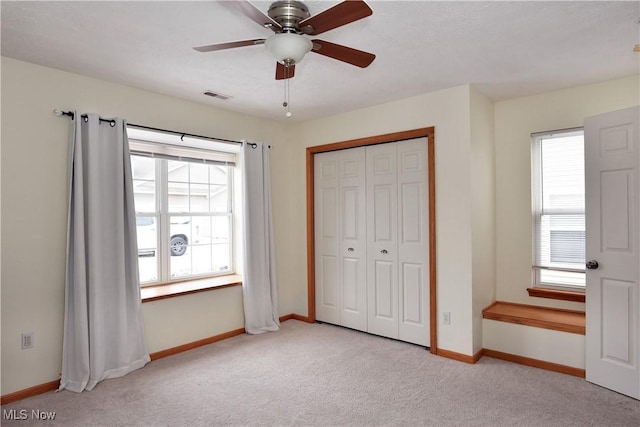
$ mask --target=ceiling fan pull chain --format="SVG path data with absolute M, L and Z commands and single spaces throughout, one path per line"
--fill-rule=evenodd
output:
M 288 79 L 285 78 L 283 84 L 283 90 L 284 88 L 283 96 L 283 100 L 284 98 L 282 105 L 286 108 L 288 107 L 287 90 L 287 85 Z
M 286 112 L 286 117 L 290 117 L 293 115 L 291 114 L 289 105 L 290 103 L 290 68 L 288 64 L 285 64 L 285 68 L 284 91 L 284 98 L 283 107 L 285 107 L 287 111 Z

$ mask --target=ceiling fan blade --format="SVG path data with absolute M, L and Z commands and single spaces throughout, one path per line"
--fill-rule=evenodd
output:
M 372 15 L 372 10 L 363 0 L 346 0 L 320 13 L 310 17 L 304 20 L 299 23 L 299 28 L 304 32 L 311 35 L 317 35 L 322 33 Z M 309 26 L 313 28 L 305 28 Z
M 348 47 L 317 39 L 312 41 L 313 45 L 312 53 L 313 52 L 344 62 L 363 68 L 367 67 L 372 63 L 376 56 L 373 54 Z
M 193 49 L 200 52 L 208 52 L 228 49 L 240 47 L 264 44 L 265 39 L 254 39 L 252 40 L 248 40 L 215 44 L 206 45 L 202 46 L 194 47 Z
M 248 1 L 244 0 L 238 0 L 234 1 L 224 1 L 223 4 L 228 8 L 238 11 L 265 28 L 269 28 L 275 32 L 278 32 L 282 30 L 282 26 L 265 14 Z
M 295 65 L 291 65 L 287 67 L 281 63 L 277 62 L 276 69 L 276 77 L 275 75 L 276 80 L 280 80 L 293 78 L 295 74 Z

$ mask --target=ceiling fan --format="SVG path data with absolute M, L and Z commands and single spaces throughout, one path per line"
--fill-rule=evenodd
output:
M 313 52 L 363 68 L 368 67 L 375 58 L 373 54 L 337 44 L 309 37 L 314 36 L 372 15 L 370 7 L 363 0 L 346 0 L 312 17 L 304 2 L 293 0 L 283 0 L 272 3 L 266 15 L 247 0 L 225 2 L 226 6 L 238 11 L 260 25 L 276 33 L 267 38 L 254 39 L 193 47 L 200 52 L 208 52 L 234 48 L 264 44 L 267 49 L 277 61 L 275 78 L 279 80 L 293 78 L 295 71 L 295 64 L 300 62 L 306 53 Z

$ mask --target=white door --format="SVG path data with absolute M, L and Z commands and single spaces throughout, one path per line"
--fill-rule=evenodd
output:
M 340 281 L 342 286 L 341 293 L 341 325 L 358 330 L 367 331 L 366 235 L 366 210 L 365 193 L 366 189 L 365 164 L 365 148 L 354 148 L 347 150 L 340 151 L 339 166 L 339 193 L 340 225 L 339 264 Z
M 366 185 L 367 209 L 367 233 L 368 323 L 368 331 L 375 334 L 391 338 L 398 338 L 398 266 L 397 231 L 397 142 L 366 147 L 366 157 L 367 179 Z
M 341 295 L 339 277 L 339 223 L 339 152 L 328 152 L 314 155 L 314 211 L 315 221 L 314 225 L 315 243 L 315 282 L 316 304 L 316 316 L 318 320 L 340 325 Z
M 314 206 L 316 319 L 322 321 L 422 345 L 429 346 L 429 271 L 428 166 L 426 137 L 413 140 L 321 153 L 314 155 Z
M 586 298 L 586 380 L 640 400 L 640 291 L 639 287 L 640 265 L 640 189 L 639 176 L 640 154 L 639 125 L 640 106 L 592 117 L 585 120 L 586 225 L 587 286 Z
M 420 138 L 397 144 L 398 218 L 398 235 L 399 311 L 399 339 L 405 341 L 426 346 L 430 345 L 429 329 L 430 325 L 429 312 L 429 237 L 427 171 L 428 167 L 427 154 L 427 138 Z
M 354 149 L 315 154 L 314 159 L 315 258 L 316 316 L 318 320 L 366 331 L 367 327 L 366 260 L 366 247 L 365 158 L 365 148 L 355 148 Z

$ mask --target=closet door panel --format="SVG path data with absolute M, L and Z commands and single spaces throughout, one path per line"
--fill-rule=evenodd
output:
M 420 244 L 422 236 L 421 230 L 423 226 L 420 221 L 420 205 L 424 201 L 421 192 L 421 184 L 418 182 L 400 183 L 399 213 L 400 215 L 400 243 Z
M 398 255 L 400 265 L 399 292 L 399 339 L 426 346 L 429 345 L 429 305 L 428 291 L 429 287 L 428 262 L 429 257 L 427 165 L 427 142 L 426 137 L 398 143 L 398 172 L 397 176 L 398 194 L 398 226 L 399 230 Z
M 374 296 L 375 300 L 374 309 L 374 314 L 376 318 L 394 321 L 395 309 L 394 292 L 393 285 L 395 281 L 393 279 L 395 269 L 392 262 L 381 260 L 377 260 L 374 267 L 375 271 Z
M 321 293 L 318 295 L 321 306 L 325 311 L 329 313 L 326 318 L 321 320 L 328 320 L 335 316 L 339 307 L 339 284 L 337 280 L 338 276 L 338 259 L 334 256 L 321 256 L 318 271 L 318 282 L 322 284 L 321 289 Z
M 320 248 L 323 253 L 329 252 L 335 254 L 335 249 L 334 247 L 338 238 L 338 209 L 338 196 L 336 188 L 321 188 L 319 191 L 319 206 L 321 213 L 321 220 L 317 228 L 318 234 L 320 238 Z
M 339 247 L 342 277 L 341 278 L 342 303 L 341 310 L 341 325 L 355 329 L 366 331 L 367 327 L 366 256 L 366 177 L 365 148 L 355 148 L 354 149 L 339 151 L 339 181 L 340 195 L 340 240 Z
M 373 205 L 374 207 L 372 221 L 373 219 L 373 241 L 378 244 L 389 246 L 394 243 L 395 236 L 394 236 L 396 227 L 395 222 L 395 216 L 392 208 L 395 204 L 395 190 L 394 186 L 385 184 L 378 184 L 373 186 Z
M 423 290 L 423 281 L 424 273 L 422 264 L 408 263 L 404 262 L 401 266 L 400 291 L 401 311 L 401 323 L 406 324 L 421 325 L 424 321 L 424 308 L 421 302 L 425 297 Z
M 333 153 L 324 153 L 314 156 L 314 202 L 315 264 L 316 317 L 319 321 L 340 324 L 341 290 L 340 286 L 339 235 L 340 212 L 339 207 L 339 158 Z
M 343 300 L 343 305 L 342 309 L 347 312 L 354 312 L 356 313 L 361 311 L 361 307 L 359 305 L 359 298 L 360 296 L 356 284 L 359 278 L 358 269 L 359 260 L 344 257 L 343 260 L 343 274 L 342 281 L 344 285 L 342 290 Z
M 396 143 L 372 146 L 366 147 L 367 177 L 367 262 L 368 298 L 368 332 L 392 338 L 398 338 L 398 289 L 397 212 L 397 154 Z

